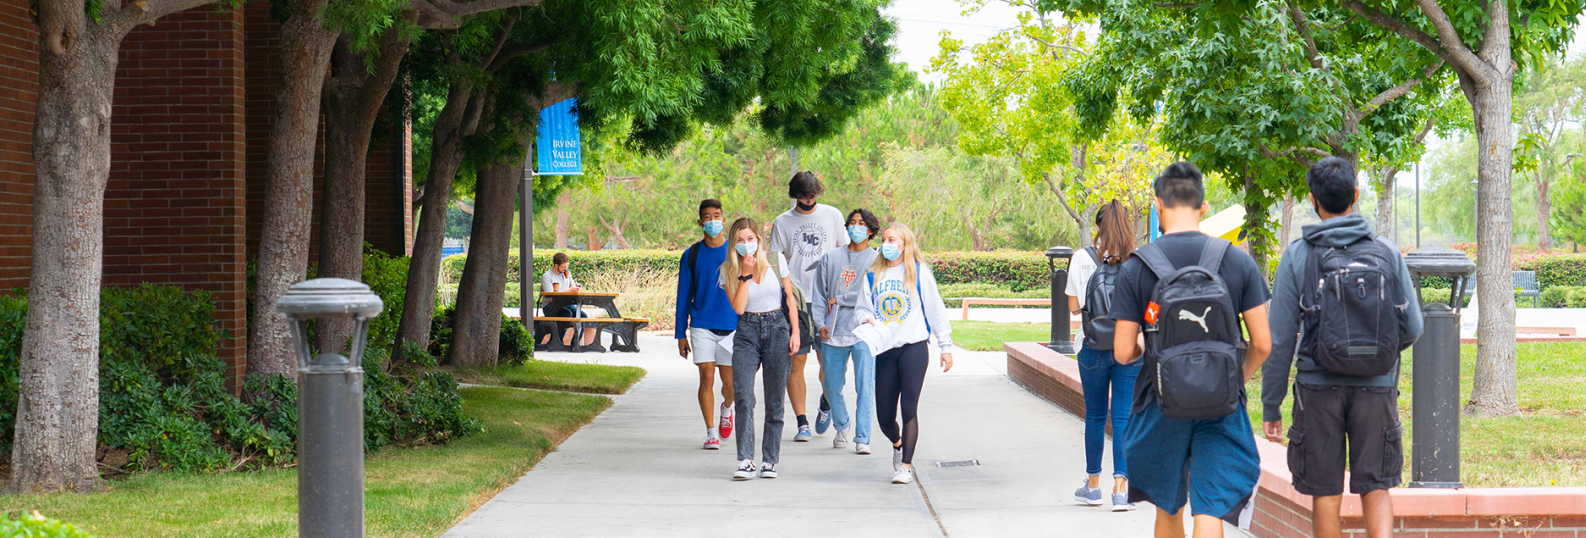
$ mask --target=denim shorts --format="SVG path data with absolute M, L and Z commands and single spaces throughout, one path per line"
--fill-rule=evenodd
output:
M 1163 416 L 1157 403 L 1151 398 L 1140 411 L 1131 415 L 1124 436 L 1130 481 L 1129 502 L 1148 502 L 1170 514 L 1177 514 L 1188 503 L 1193 514 L 1214 516 L 1236 524 L 1254 492 L 1260 474 L 1259 456 L 1243 399 L 1234 413 L 1218 419 L 1192 420 L 1169 419 Z

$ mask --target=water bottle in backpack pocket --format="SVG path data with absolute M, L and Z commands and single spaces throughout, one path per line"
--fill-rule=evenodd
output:
M 1209 237 L 1198 265 L 1175 268 L 1156 245 L 1147 245 L 1136 252 L 1159 280 L 1152 294 L 1145 325 L 1146 352 L 1152 359 L 1153 371 L 1141 372 L 1151 376 L 1160 408 L 1164 417 L 1185 420 L 1221 418 L 1235 412 L 1243 396 L 1243 363 L 1246 345 L 1228 289 L 1218 272 L 1230 242 Z
M 1112 297 L 1116 285 L 1120 264 L 1108 264 L 1103 261 L 1094 247 L 1088 247 L 1083 251 L 1096 260 L 1097 268 L 1088 281 L 1085 290 L 1085 302 L 1081 309 L 1081 315 L 1084 338 L 1084 346 L 1094 350 L 1111 351 L 1114 347 L 1115 323 L 1110 317 Z
M 1401 327 L 1406 321 L 1408 305 L 1405 301 L 1396 265 L 1396 253 L 1373 236 L 1368 236 L 1340 248 L 1310 245 L 1304 285 L 1309 289 L 1301 295 L 1301 306 L 1306 318 L 1303 345 L 1312 350 L 1311 356 L 1320 368 L 1335 374 L 1366 377 L 1379 376 L 1393 372 L 1405 347 Z

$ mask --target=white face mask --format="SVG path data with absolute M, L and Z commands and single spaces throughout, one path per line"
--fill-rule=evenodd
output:
M 740 256 L 745 257 L 753 256 L 757 251 L 758 246 L 757 242 L 752 241 L 748 242 L 738 243 L 735 247 L 735 249 Z

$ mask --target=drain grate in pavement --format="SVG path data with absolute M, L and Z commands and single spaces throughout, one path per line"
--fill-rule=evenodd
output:
M 972 467 L 980 465 L 979 460 L 969 460 L 945 461 L 938 461 L 937 464 L 939 468 L 953 468 Z

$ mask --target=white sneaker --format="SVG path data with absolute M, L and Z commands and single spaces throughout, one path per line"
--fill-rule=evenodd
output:
M 855 443 L 855 450 L 856 454 L 863 455 L 868 455 L 872 453 L 869 444 L 865 443 Z
M 763 463 L 759 474 L 760 478 L 770 479 L 774 479 L 778 477 L 778 473 L 775 469 L 774 464 L 770 463 Z
M 892 459 L 892 465 L 895 473 L 903 470 L 902 463 L 903 452 L 901 447 L 894 447 Z
M 752 460 L 746 459 L 741 461 L 736 471 L 733 476 L 734 480 L 749 480 L 755 476 L 754 464 Z
M 911 469 L 900 469 L 892 476 L 892 484 L 907 484 L 911 483 L 913 479 Z
M 846 429 L 842 429 L 835 432 L 833 443 L 833 448 L 840 449 L 846 448 L 848 444 L 847 431 Z

